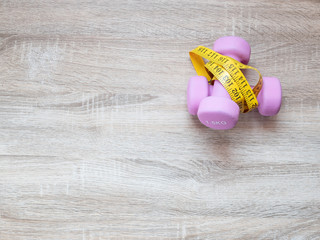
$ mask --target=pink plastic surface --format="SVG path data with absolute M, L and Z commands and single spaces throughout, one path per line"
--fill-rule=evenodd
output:
M 199 107 L 197 115 L 200 121 L 205 125 L 210 128 L 223 130 L 233 128 L 236 124 L 238 120 L 239 116 L 240 110 L 237 104 L 233 101 L 231 99 L 227 91 L 219 81 L 215 81 L 214 85 L 210 93 L 211 97 L 208 97 L 201 101 Z M 238 37 L 224 37 L 219 39 L 215 42 L 213 50 L 214 50 L 224 55 L 229 56 L 245 64 L 249 62 L 250 55 L 251 51 L 250 45 L 243 39 Z
M 230 129 L 234 127 L 238 120 L 240 110 L 237 104 L 233 101 L 231 99 L 227 91 L 219 81 L 215 81 L 214 86 L 209 85 L 206 78 L 202 76 L 195 76 L 190 79 L 188 85 L 188 94 L 187 98 L 188 104 L 188 110 L 190 114 L 195 115 L 197 114 L 200 121 L 207 127 L 215 129 Z M 264 77 L 264 84 L 257 98 L 259 103 L 258 109 L 261 115 L 270 116 L 277 114 L 279 112 L 281 105 L 281 97 L 282 97 L 280 81 L 274 77 Z M 216 40 L 213 49 L 222 54 L 233 58 L 245 64 L 249 62 L 251 51 L 250 45 L 243 39 L 239 37 L 224 37 Z
M 225 36 L 227 37 L 222 37 L 216 40 L 213 47 L 213 50 L 219 53 L 233 58 L 238 61 L 243 63 L 246 64 L 249 62 L 251 52 L 251 48 L 248 42 L 245 40 L 239 37 L 229 36 Z
M 239 108 L 237 104 L 229 98 L 210 96 L 202 100 L 199 106 L 198 113 L 198 117 L 201 123 L 210 128 L 217 129 L 229 129 L 233 128 L 236 124 L 238 120 L 239 114 Z
M 264 77 L 264 83 L 262 88 L 257 98 L 259 104 L 258 109 L 259 113 L 264 116 L 271 116 L 276 115 L 279 111 L 281 106 L 282 92 L 281 85 L 279 79 L 272 77 Z M 236 60 L 246 64 L 249 62 L 251 51 L 250 45 L 243 39 L 238 37 L 227 36 L 229 37 L 222 37 L 215 41 L 214 45 L 213 50 L 219 53 L 233 58 Z M 224 93 L 219 92 L 220 95 L 212 94 L 215 96 L 220 96 Z M 228 94 L 224 87 L 221 91 L 225 90 L 224 94 Z M 222 86 L 219 81 L 218 87 L 220 91 L 220 86 Z
M 274 77 L 263 77 L 263 86 L 260 92 L 257 97 L 258 103 L 259 103 L 258 110 L 261 115 L 266 116 L 271 116 L 275 115 L 279 112 L 281 105 L 282 93 L 281 84 L 278 78 Z
M 200 102 L 206 97 L 208 97 L 208 91 L 209 85 L 207 79 L 203 76 L 193 76 L 195 77 L 191 77 L 188 83 L 187 96 L 187 104 L 189 113 L 196 116 Z
M 220 82 L 221 81 L 215 81 L 214 84 L 214 86 L 212 86 L 211 94 L 209 95 L 216 97 L 222 97 L 230 99 L 232 98 L 230 96 L 224 87 Z

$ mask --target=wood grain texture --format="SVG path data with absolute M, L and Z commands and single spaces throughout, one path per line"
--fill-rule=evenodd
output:
M 320 239 L 320 67 L 320 1 L 260 1 L 256 0 L 198 1 L 117 1 L 81 0 L 77 1 L 1 0 L 0 5 L 0 240 L 108 239 Z M 198 45 L 211 47 L 214 40 L 225 35 L 236 35 L 245 38 L 252 46 L 251 65 L 258 67 L 264 76 L 277 76 L 281 81 L 283 89 L 283 104 L 280 113 L 273 117 L 262 117 L 256 112 L 242 114 L 236 128 L 229 131 L 213 131 L 201 125 L 198 120 L 187 113 L 186 102 L 186 88 L 188 79 L 195 74 L 187 52 Z M 249 80 L 253 83 L 257 76 L 248 71 Z

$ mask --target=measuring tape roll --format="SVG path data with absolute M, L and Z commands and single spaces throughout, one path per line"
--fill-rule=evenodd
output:
M 259 71 L 255 68 L 244 64 L 230 57 L 225 56 L 218 53 L 208 48 L 201 46 L 197 47 L 189 52 L 190 58 L 195 69 L 198 75 L 205 76 L 211 85 L 215 80 L 219 80 L 225 88 L 229 94 L 232 100 L 237 103 L 239 107 L 241 112 L 245 113 L 250 111 L 258 107 L 257 95 L 258 95 L 261 89 L 263 84 L 263 80 L 262 76 Z M 259 81 L 252 90 L 250 86 L 245 77 L 240 69 L 251 69 L 257 71 L 259 75 Z M 208 60 L 209 62 L 205 63 L 203 58 Z

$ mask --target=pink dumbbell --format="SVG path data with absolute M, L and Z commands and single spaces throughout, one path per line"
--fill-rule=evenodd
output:
M 263 77 L 263 86 L 260 92 L 257 97 L 258 103 L 259 103 L 258 108 L 259 113 L 264 116 L 271 116 L 275 115 L 279 112 L 281 105 L 282 91 L 280 82 L 278 78 L 274 77 Z M 231 57 L 240 62 L 247 64 L 250 58 L 251 50 L 249 43 L 243 39 L 239 37 L 227 36 L 229 37 L 223 37 L 218 39 L 214 44 L 213 50 L 221 54 Z M 226 89 L 225 91 L 226 95 L 227 93 Z
M 219 81 L 216 80 L 213 87 L 208 84 L 206 78 L 201 76 L 191 77 L 188 86 L 188 109 L 190 114 L 194 115 L 198 115 L 199 120 L 208 127 L 215 129 L 231 129 L 236 125 L 239 115 L 239 108 L 237 104 L 232 101 L 228 93 Z M 269 77 L 265 77 L 263 86 L 258 96 L 258 100 L 259 104 L 258 109 L 260 113 L 265 116 L 271 116 L 277 114 L 281 105 L 281 86 L 279 81 L 277 78 Z M 239 37 L 224 37 L 217 40 L 214 45 L 214 50 L 224 55 L 229 56 L 245 64 L 249 62 L 251 50 L 250 45 L 243 39 Z

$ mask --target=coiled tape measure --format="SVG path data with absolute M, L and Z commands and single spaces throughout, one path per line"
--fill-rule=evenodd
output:
M 208 48 L 201 46 L 197 47 L 189 52 L 190 58 L 195 69 L 198 75 L 205 76 L 211 85 L 215 80 L 219 80 L 229 94 L 232 100 L 236 102 L 239 107 L 241 112 L 245 113 L 250 111 L 258 107 L 257 95 L 258 95 L 261 89 L 263 84 L 263 80 L 262 76 L 259 71 L 255 68 L 241 63 L 233 58 L 222 55 Z M 248 82 L 240 69 L 251 69 L 257 71 L 259 75 L 259 81 L 252 90 Z M 209 62 L 205 63 L 203 58 L 208 60 Z

